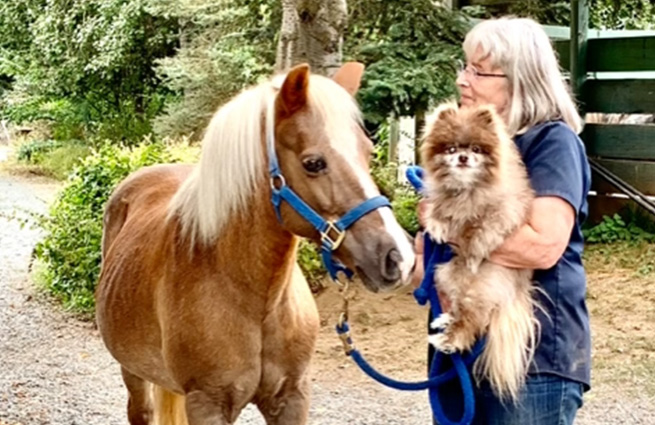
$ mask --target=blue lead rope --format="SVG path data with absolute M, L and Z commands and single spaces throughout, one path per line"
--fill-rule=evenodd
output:
M 409 391 L 418 391 L 428 389 L 430 402 L 434 417 L 439 425 L 471 425 L 475 412 L 475 400 L 471 376 L 468 368 L 477 358 L 484 348 L 484 340 L 477 341 L 471 351 L 465 354 L 455 353 L 449 355 L 436 351 L 432 360 L 428 380 L 419 382 L 403 382 L 392 379 L 378 372 L 365 360 L 360 352 L 355 348 L 350 335 L 350 330 L 347 321 L 342 321 L 336 329 L 346 348 L 346 354 L 352 357 L 356 364 L 371 378 L 384 385 L 398 390 Z M 414 291 L 414 295 L 419 305 L 425 305 L 429 302 L 433 318 L 439 317 L 442 312 L 436 288 L 434 284 L 434 273 L 437 265 L 448 261 L 452 255 L 448 246 L 436 244 L 426 233 L 424 240 L 424 260 L 425 274 L 420 287 Z M 462 418 L 455 423 L 446 416 L 438 394 L 438 389 L 440 385 L 456 378 L 460 381 L 464 400 Z M 419 193 L 423 193 L 423 170 L 419 167 L 411 167 L 406 171 L 407 178 Z M 446 356 L 450 357 L 453 367 L 445 372 L 439 374 L 442 362 Z

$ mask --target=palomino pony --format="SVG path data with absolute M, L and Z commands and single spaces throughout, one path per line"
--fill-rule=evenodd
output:
M 286 184 L 317 214 L 332 221 L 380 194 L 369 173 L 368 164 L 372 146 L 362 129 L 359 112 L 352 97 L 359 84 L 362 68 L 347 63 L 332 79 L 310 74 L 307 65 L 291 69 L 280 86 L 281 77 L 239 94 L 216 113 L 204 136 L 201 161 L 195 168 L 183 165 L 159 165 L 139 170 L 120 184 L 107 204 L 104 220 L 102 272 L 96 293 L 98 325 L 106 346 L 122 367 L 122 374 L 129 393 L 128 416 L 131 425 L 160 424 L 231 425 L 248 402 L 256 404 L 268 424 L 306 424 L 309 405 L 308 368 L 319 326 L 316 304 L 295 261 L 299 236 L 321 243 L 320 233 L 284 201 L 276 211 L 270 196 Z M 347 230 L 332 254 L 351 270 L 356 270 L 369 290 L 392 288 L 410 275 L 415 259 L 411 244 L 387 206 L 368 211 Z M 266 166 L 276 154 L 282 175 L 269 177 Z

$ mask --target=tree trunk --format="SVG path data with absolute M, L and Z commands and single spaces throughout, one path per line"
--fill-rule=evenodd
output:
M 282 0 L 283 18 L 279 44 L 277 53 L 276 66 L 277 71 L 283 71 L 299 63 L 309 63 L 313 72 L 330 76 L 340 67 L 342 58 L 342 36 L 347 20 L 347 7 L 346 0 Z

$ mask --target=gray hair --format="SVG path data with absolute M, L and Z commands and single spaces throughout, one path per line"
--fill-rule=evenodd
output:
M 578 134 L 582 128 L 582 122 L 561 71 L 554 51 L 548 36 L 541 26 L 535 20 L 524 18 L 504 17 L 480 22 L 467 34 L 463 46 L 466 55 L 471 58 L 479 47 L 482 53 L 482 59 L 489 57 L 492 65 L 501 69 L 507 75 L 511 91 L 511 100 L 506 123 L 511 134 L 520 134 L 539 123 L 560 118 Z

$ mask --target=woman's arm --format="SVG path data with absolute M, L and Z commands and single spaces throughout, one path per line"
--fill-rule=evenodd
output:
M 563 254 L 568 244 L 575 221 L 575 211 L 569 203 L 561 198 L 553 196 L 537 197 L 533 204 L 532 210 L 528 223 L 511 235 L 507 239 L 490 257 L 490 261 L 507 267 L 537 269 L 548 269 L 555 265 Z

